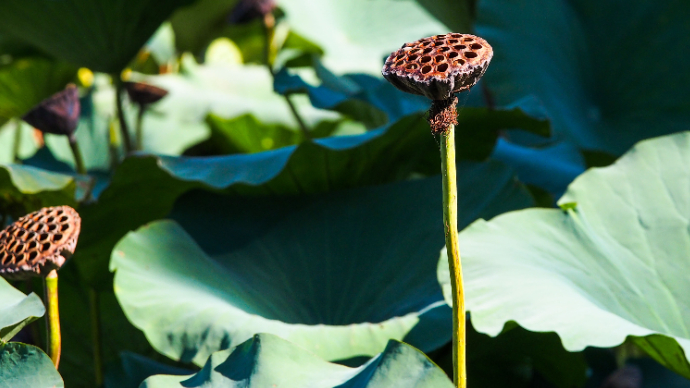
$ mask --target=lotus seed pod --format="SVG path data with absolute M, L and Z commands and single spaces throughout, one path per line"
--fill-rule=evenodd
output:
M 382 72 L 383 76 L 397 88 L 404 92 L 426 96 L 433 100 L 444 100 L 450 98 L 452 94 L 463 91 L 468 90 L 478 82 L 485 72 L 493 55 L 492 47 L 482 38 L 468 34 L 451 33 L 444 35 L 438 35 L 422 39 L 415 42 L 405 44 L 386 59 Z
M 44 208 L 20 218 L 15 222 L 0 232 L 0 275 L 9 279 L 19 280 L 40 275 L 44 276 L 54 269 L 59 269 L 74 252 L 80 232 L 81 218 L 75 210 L 68 206 Z
M 64 90 L 57 93 L 43 101 L 26 114 L 23 118 L 24 121 L 42 132 L 61 135 L 72 136 L 77 127 L 80 113 L 80 106 L 78 90 L 74 84 L 69 84 Z
M 167 90 L 145 83 L 135 82 L 124 82 L 124 86 L 130 99 L 141 106 L 148 105 L 157 102 L 169 94 Z

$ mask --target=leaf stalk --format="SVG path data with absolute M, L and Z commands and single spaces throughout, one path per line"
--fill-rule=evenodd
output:
M 72 151 L 75 162 L 75 166 L 78 173 L 82 175 L 86 175 L 87 173 L 81 152 L 77 142 L 76 138 L 73 134 L 68 137 L 70 147 Z
M 137 150 L 143 150 L 143 120 L 146 108 L 146 106 L 142 104 L 139 108 L 137 115 L 136 126 L 136 144 Z
M 22 124 L 19 119 L 15 119 L 15 134 L 13 146 L 13 163 L 17 163 L 17 164 L 21 163 L 20 155 L 22 130 L 21 131 Z
M 45 301 L 47 305 L 46 321 L 47 329 L 47 351 L 57 370 L 59 365 L 61 354 L 61 337 L 59 313 L 58 300 L 58 279 L 57 270 L 53 270 L 45 277 Z
M 443 219 L 448 261 L 450 270 L 453 305 L 453 372 L 455 387 L 460 388 L 465 388 L 467 379 L 466 366 L 466 329 L 464 295 L 461 263 L 459 250 L 457 216 L 457 191 L 456 168 L 455 139 L 455 125 L 449 124 L 446 132 L 440 135 L 440 143 L 443 193 Z
M 264 54 L 264 61 L 274 81 L 275 81 L 275 73 L 273 68 L 272 53 L 272 45 L 275 28 L 275 16 L 271 13 L 267 13 L 263 19 L 263 23 L 265 35 Z M 283 96 L 293 116 L 297 122 L 300 130 L 305 139 L 311 139 L 311 133 L 296 107 L 291 99 L 289 94 L 284 94 Z
M 134 148 L 125 117 L 124 113 L 123 102 L 124 84 L 119 77 L 120 76 L 113 75 L 113 79 L 115 83 L 116 89 L 116 106 L 119 124 L 125 148 L 126 154 L 133 152 L 135 148 Z

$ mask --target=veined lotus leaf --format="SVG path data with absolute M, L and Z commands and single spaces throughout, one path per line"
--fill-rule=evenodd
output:
M 460 233 L 460 246 L 466 283 L 466 303 L 476 330 L 492 335 L 498 334 L 506 322 L 514 321 L 530 331 L 554 331 L 560 336 L 566 349 L 576 352 L 588 346 L 613 347 L 630 338 L 659 362 L 690 379 L 690 368 L 686 356 L 690 348 L 690 286 L 688 253 L 690 249 L 690 131 L 640 142 L 612 166 L 589 170 L 574 181 L 559 202 L 561 209 L 531 209 L 507 213 L 489 221 L 479 220 Z M 439 276 L 448 301 L 450 291 L 445 252 L 441 253 Z

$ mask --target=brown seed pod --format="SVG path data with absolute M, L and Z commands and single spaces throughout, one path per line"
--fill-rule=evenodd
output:
M 444 35 L 438 35 L 422 39 L 415 42 L 405 44 L 386 59 L 382 72 L 383 76 L 396 87 L 404 92 L 426 96 L 433 100 L 443 100 L 448 98 L 454 93 L 468 90 L 478 82 L 485 72 L 493 56 L 492 47 L 482 38 L 468 34 L 451 33 Z
M 141 106 L 148 105 L 157 102 L 163 98 L 168 94 L 167 90 L 145 83 L 135 82 L 124 82 L 124 86 L 130 99 Z
M 72 136 L 77 127 L 80 113 L 80 106 L 78 90 L 74 84 L 68 84 L 65 89 L 46 99 L 36 106 L 23 117 L 23 120 L 35 128 L 45 133 Z
M 75 210 L 68 206 L 44 208 L 20 218 L 15 222 L 0 232 L 0 275 L 9 279 L 18 280 L 40 275 L 44 276 L 54 269 L 59 269 L 74 252 L 80 232 L 81 218 Z

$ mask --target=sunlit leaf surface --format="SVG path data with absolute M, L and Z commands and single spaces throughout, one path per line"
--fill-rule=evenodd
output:
M 25 295 L 14 288 L 2 278 L 0 278 L 0 341 L 8 341 L 23 327 L 44 314 L 45 310 L 40 298 L 35 294 Z
M 0 165 L 0 195 L 3 199 L 0 203 L 0 211 L 4 214 L 18 217 L 45 206 L 64 205 L 75 205 L 75 194 L 76 186 L 73 176 L 49 172 L 35 167 L 18 165 Z
M 213 196 L 200 193 L 183 198 L 173 216 L 188 230 L 171 221 L 156 222 L 127 235 L 113 251 L 111 267 L 115 272 L 115 290 L 123 309 L 133 324 L 143 330 L 155 348 L 173 358 L 202 364 L 213 351 L 237 345 L 256 333 L 267 332 L 281 336 L 329 360 L 380 353 L 389 338 L 403 339 L 425 351 L 447 342 L 448 309 L 436 306 L 441 298 L 434 274 L 438 249 L 443 245 L 440 181 L 428 179 L 304 198 L 256 199 Z M 509 170 L 498 164 L 463 166 L 461 173 L 468 188 L 462 191 L 463 226 L 480 216 L 490 216 L 508 209 L 528 206 L 530 201 L 523 189 L 514 183 Z
M 567 350 L 581 350 L 587 346 L 614 347 L 630 337 L 658 361 L 686 377 L 690 377 L 690 367 L 685 356 L 690 348 L 690 300 L 687 293 L 690 264 L 687 259 L 690 242 L 688 227 L 690 216 L 690 170 L 690 133 L 686 132 L 641 142 L 612 166 L 588 171 L 577 179 L 558 202 L 562 209 L 532 209 L 509 213 L 490 221 L 477 221 L 460 234 L 460 246 L 463 257 L 463 272 L 466 279 L 467 307 L 477 330 L 492 335 L 499 333 L 506 322 L 514 321 L 531 331 L 554 331 L 559 334 Z M 448 300 L 450 287 L 444 251 L 439 264 L 439 276 Z

